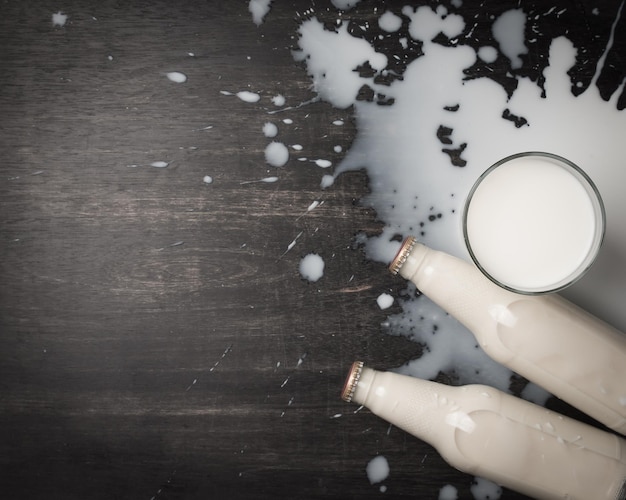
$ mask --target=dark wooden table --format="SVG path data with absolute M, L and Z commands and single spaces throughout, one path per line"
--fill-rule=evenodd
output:
M 358 230 L 373 234 L 382 228 L 374 213 L 357 204 L 368 188 L 365 173 L 346 174 L 322 194 L 319 167 L 283 168 L 277 183 L 244 183 L 274 174 L 262 159 L 267 140 L 261 132 L 269 97 L 281 93 L 293 104 L 314 98 L 306 72 L 291 56 L 298 24 L 293 12 L 306 10 L 308 2 L 274 1 L 271 20 L 256 28 L 245 2 L 77 0 L 57 3 L 5 1 L 0 6 L 0 493 L 11 499 L 326 498 L 436 498 L 442 485 L 457 485 L 460 498 L 468 498 L 472 477 L 452 470 L 433 449 L 368 413 L 341 402 L 339 395 L 347 369 L 355 358 L 382 369 L 399 365 L 419 355 L 419 346 L 404 338 L 386 335 L 380 325 L 390 313 L 373 306 L 380 292 L 401 290 L 405 284 L 365 257 L 353 240 Z M 339 143 L 347 150 L 355 134 L 350 112 L 318 101 L 289 113 L 299 126 L 281 131 L 283 141 L 326 153 Z M 298 275 L 299 259 L 313 250 L 327 256 L 324 279 L 310 284 Z M 392 468 L 384 495 L 366 479 L 365 464 L 378 453 L 386 456 Z M 262 94 L 256 105 L 221 93 L 248 89 Z M 182 71 L 190 78 L 183 86 L 165 78 L 168 71 Z M 50 17 L 61 8 L 69 17 L 64 27 L 53 27 Z M 598 16 L 606 29 L 619 2 L 604 2 L 611 7 Z M 619 68 L 626 45 L 622 37 L 612 58 Z M 310 203 L 323 195 L 324 204 L 302 217 Z M 579 2 L 561 2 L 571 9 L 592 9 Z M 607 30 L 591 47 L 600 50 L 606 42 Z M 603 84 L 618 86 L 623 69 Z M 467 2 L 467 9 L 486 9 L 485 2 Z M 578 37 L 591 31 L 581 17 Z M 155 161 L 171 162 L 165 169 L 146 166 Z M 301 233 L 296 246 L 286 254 L 287 245 Z M 347 122 L 342 128 L 329 125 L 338 118 Z M 507 490 L 501 498 L 524 498 Z M 321 14 L 331 4 L 315 2 Z

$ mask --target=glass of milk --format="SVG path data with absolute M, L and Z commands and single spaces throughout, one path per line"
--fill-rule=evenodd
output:
M 605 232 L 605 209 L 598 189 L 581 168 L 566 159 L 553 154 L 541 152 L 526 152 L 507 157 L 497 162 L 483 173 L 471 189 L 466 201 L 463 214 L 463 231 L 466 244 L 472 259 L 485 275 L 500 286 L 517 293 L 534 294 L 558 291 L 572 284 L 588 270 L 598 254 Z

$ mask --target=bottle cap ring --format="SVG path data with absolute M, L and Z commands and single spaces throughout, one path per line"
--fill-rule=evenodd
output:
M 417 240 L 412 236 L 408 236 L 404 241 L 395 257 L 389 266 L 389 270 L 393 275 L 397 275 L 399 271 L 405 263 Z
M 357 385 L 361 375 L 362 370 L 364 366 L 363 361 L 355 361 L 352 365 L 349 373 L 344 385 L 341 395 L 342 399 L 347 402 L 351 402 L 353 396 Z

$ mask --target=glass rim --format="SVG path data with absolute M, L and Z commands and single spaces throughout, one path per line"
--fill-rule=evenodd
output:
M 463 207 L 462 220 L 463 240 L 473 262 L 486 277 L 499 286 L 505 289 L 516 293 L 528 295 L 537 295 L 558 292 L 568 287 L 583 277 L 596 260 L 605 237 L 606 227 L 606 210 L 600 193 L 596 185 L 585 171 L 573 162 L 556 154 L 540 151 L 528 151 L 510 155 L 494 163 L 481 174 L 474 183 L 467 196 Z M 539 157 L 546 158 L 567 167 L 581 183 L 585 187 L 593 206 L 596 225 L 592 244 L 582 262 L 569 274 L 560 280 L 544 286 L 530 287 L 516 286 L 495 277 L 481 265 L 480 261 L 473 251 L 468 232 L 467 223 L 468 213 L 474 194 L 487 176 L 499 167 L 516 159 L 524 157 Z

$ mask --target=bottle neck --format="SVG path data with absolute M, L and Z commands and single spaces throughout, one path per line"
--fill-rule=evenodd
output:
M 425 260 L 428 253 L 433 251 L 421 243 L 415 242 L 407 253 L 404 262 L 401 266 L 398 271 L 399 274 L 406 279 L 413 281 L 415 280 Z
M 438 438 L 451 434 L 451 427 L 445 423 L 450 409 L 449 405 L 458 395 L 458 388 L 390 372 L 381 372 L 361 366 L 354 383 L 351 400 L 366 407 L 375 414 L 398 427 L 435 446 Z
M 370 392 L 373 388 L 376 375 L 376 371 L 370 368 L 361 366 L 358 378 L 355 383 L 351 399 L 356 403 L 367 406 L 367 403 Z

